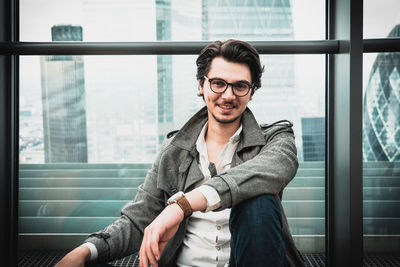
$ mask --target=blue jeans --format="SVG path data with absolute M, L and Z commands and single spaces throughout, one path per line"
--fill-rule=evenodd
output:
M 285 245 L 283 239 L 281 216 L 280 206 L 274 196 L 270 195 L 261 195 L 245 201 L 232 208 L 230 218 L 229 225 L 231 233 L 231 244 L 230 267 L 255 266 L 285 266 Z

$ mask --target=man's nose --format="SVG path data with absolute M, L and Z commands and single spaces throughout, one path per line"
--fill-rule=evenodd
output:
M 235 94 L 233 92 L 233 85 L 231 84 L 229 84 L 226 89 L 222 95 L 223 98 L 234 98 L 235 96 Z

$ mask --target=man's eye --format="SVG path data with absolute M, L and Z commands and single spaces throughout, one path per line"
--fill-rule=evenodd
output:
M 235 85 L 235 89 L 245 91 L 246 89 L 247 91 L 249 87 L 248 84 L 244 83 L 236 83 Z
M 226 86 L 226 83 L 224 81 L 216 80 L 214 81 L 213 81 L 212 85 L 216 87 L 221 87 L 221 88 Z

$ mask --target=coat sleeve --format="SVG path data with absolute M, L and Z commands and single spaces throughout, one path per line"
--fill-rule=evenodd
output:
M 143 235 L 144 228 L 151 223 L 154 219 L 165 207 L 164 196 L 164 192 L 157 188 L 157 180 L 159 165 L 162 155 L 165 150 L 165 144 L 163 149 L 161 149 L 152 167 L 148 172 L 145 179 L 144 184 L 138 187 L 138 191 L 134 200 L 125 205 L 121 211 L 121 216 L 110 225 L 103 230 L 89 235 L 85 242 L 89 242 L 94 244 L 98 252 L 98 257 L 96 261 L 107 262 L 126 256 L 139 251 Z
M 224 173 L 215 176 L 204 183 L 214 188 L 218 193 L 221 199 L 221 207 L 216 210 L 217 211 L 234 206 L 244 200 L 263 194 L 270 194 L 277 195 L 281 193 L 285 187 L 294 177 L 297 171 L 298 166 L 297 153 L 293 134 L 291 130 L 289 131 L 280 131 L 272 137 L 267 139 L 267 144 L 263 146 L 258 154 L 254 158 L 250 159 L 243 163 L 230 169 Z

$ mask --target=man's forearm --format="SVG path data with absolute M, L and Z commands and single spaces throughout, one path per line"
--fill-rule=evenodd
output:
M 191 191 L 185 194 L 185 195 L 187 199 L 190 204 L 193 211 L 202 211 L 206 210 L 207 206 L 207 201 L 203 194 L 199 191 L 197 190 L 193 190 Z
M 81 246 L 76 248 L 67 254 L 61 261 L 56 264 L 56 267 L 65 267 L 69 266 L 80 267 L 85 265 L 85 262 L 89 261 L 91 256 L 90 249 L 86 246 Z

